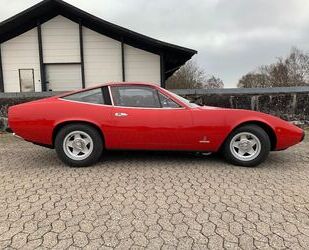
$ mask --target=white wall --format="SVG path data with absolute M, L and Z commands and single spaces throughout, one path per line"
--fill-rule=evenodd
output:
M 38 44 L 37 29 L 35 28 L 31 30 L 1 44 L 2 64 L 3 69 L 4 91 L 7 92 L 20 92 L 19 75 L 18 69 L 34 69 L 35 91 L 41 91 L 40 72 L 40 68 Z
M 103 83 L 116 81 L 117 82 L 122 81 L 122 68 L 121 47 L 121 43 L 117 41 L 93 31 L 87 28 L 83 27 L 84 54 L 85 74 L 85 79 L 87 87 Z
M 80 62 L 80 52 L 79 29 L 79 24 L 76 23 L 62 16 L 58 16 L 41 25 L 42 31 L 43 52 L 44 58 L 44 63 L 55 63 Z
M 121 46 L 120 42 L 83 27 L 85 78 L 87 87 L 102 83 L 122 81 L 122 67 Z M 38 44 L 37 27 L 6 42 L 1 44 L 4 84 L 5 92 L 20 92 L 18 69 L 34 69 L 35 87 L 35 91 L 41 91 L 39 53 Z M 81 61 L 80 54 L 79 25 L 62 16 L 58 16 L 41 25 L 42 35 L 44 63 L 68 63 Z M 126 81 L 137 81 L 150 82 L 160 84 L 160 56 L 128 45 L 124 45 Z M 75 69 L 76 77 L 70 74 L 71 81 L 75 83 L 67 88 L 74 88 L 81 83 L 74 82 L 80 79 L 80 74 Z
M 122 81 L 122 70 L 121 47 L 121 43 L 108 37 L 102 35 L 87 28 L 83 27 L 84 51 L 85 73 L 85 79 L 87 87 L 102 83 L 111 82 L 115 81 L 116 82 Z M 126 81 L 137 81 L 150 82 L 160 84 L 161 75 L 160 70 L 160 56 L 143 50 L 138 49 L 128 45 L 124 45 L 125 59 L 125 69 Z
M 81 67 L 80 65 L 47 65 L 46 68 L 46 79 L 49 83 L 47 88 L 53 91 L 68 91 L 80 89 L 82 88 L 82 84 Z
M 128 45 L 125 45 L 125 69 L 126 81 L 139 81 L 155 83 L 160 85 L 160 56 L 143 50 L 138 49 Z

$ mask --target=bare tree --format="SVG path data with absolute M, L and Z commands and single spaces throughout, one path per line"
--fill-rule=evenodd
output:
M 191 89 L 202 88 L 203 84 L 206 80 L 206 75 L 204 71 L 197 66 L 196 62 L 192 61 L 189 61 L 176 72 L 167 80 L 166 85 L 168 89 Z
M 212 76 L 208 79 L 207 79 L 206 83 L 207 84 L 202 87 L 209 89 L 222 88 L 224 87 L 224 83 L 223 82 L 220 78 L 213 76 Z
M 290 55 L 286 58 L 285 63 L 287 65 L 289 78 L 293 85 L 298 86 L 305 85 L 309 83 L 309 54 L 302 51 L 294 47 L 291 51 Z
M 267 87 L 269 80 L 267 75 L 260 73 L 256 73 L 252 72 L 245 75 L 239 80 L 238 87 L 243 88 L 250 88 L 259 87 L 257 88 Z
M 275 63 L 268 65 L 263 65 L 255 72 L 248 73 L 239 80 L 238 87 L 250 88 L 251 87 L 274 87 L 297 86 L 302 86 L 309 85 L 309 55 L 300 50 L 296 48 L 292 48 L 290 53 L 285 59 L 279 58 Z
M 277 87 L 281 86 L 282 87 L 291 85 L 289 75 L 289 71 L 288 67 L 283 60 L 284 59 L 278 59 L 278 62 L 275 63 L 268 66 L 261 66 L 260 71 L 267 77 L 265 77 L 268 81 L 265 83 L 266 87 Z
M 196 62 L 192 60 L 188 62 L 183 66 L 169 78 L 166 82 L 166 87 L 169 89 L 191 89 L 212 88 L 223 88 L 224 85 L 222 80 L 213 76 L 212 76 L 208 79 L 206 72 L 198 66 Z

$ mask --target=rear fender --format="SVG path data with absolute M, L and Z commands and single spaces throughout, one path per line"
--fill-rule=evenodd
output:
M 54 124 L 54 130 L 53 128 L 51 139 L 52 137 L 52 144 L 54 147 L 54 141 L 56 136 L 58 132 L 62 127 L 67 125 L 72 124 L 80 123 L 87 124 L 94 127 L 94 128 L 98 130 L 98 132 L 102 135 L 103 141 L 104 139 L 104 134 L 102 130 L 102 127 L 96 122 L 92 120 L 83 119 L 83 120 L 76 118 L 77 119 L 71 118 L 70 119 L 66 119 L 58 121 Z

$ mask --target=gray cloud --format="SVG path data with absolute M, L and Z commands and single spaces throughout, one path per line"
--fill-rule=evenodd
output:
M 166 0 L 147 1 L 143 0 L 124 0 L 120 1 L 110 0 L 66 0 L 70 3 L 106 20 L 161 40 L 192 48 L 198 50 L 199 54 L 195 57 L 199 64 L 209 73 L 216 74 L 224 80 L 226 87 L 234 87 L 242 75 L 254 69 L 260 65 L 273 62 L 276 58 L 287 54 L 293 45 L 305 50 L 309 50 L 309 36 L 308 32 L 309 24 L 309 0 L 194 0 L 190 1 Z M 38 2 L 34 0 L 1 0 L 0 19 L 5 19 Z

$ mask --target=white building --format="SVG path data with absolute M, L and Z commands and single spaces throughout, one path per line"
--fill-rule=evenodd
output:
M 102 20 L 60 0 L 45 0 L 0 24 L 0 92 L 65 91 L 87 87 L 101 83 L 118 81 L 140 81 L 157 83 L 164 87 L 166 79 L 171 75 L 197 52 L 193 50 L 153 39 Z

